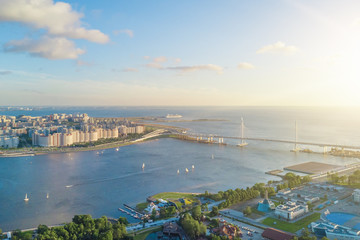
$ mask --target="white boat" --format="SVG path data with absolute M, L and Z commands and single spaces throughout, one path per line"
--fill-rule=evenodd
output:
M 145 167 L 145 163 L 142 164 L 142 169 L 146 168 Z
M 182 116 L 178 114 L 167 114 L 166 118 L 182 118 Z
M 26 193 L 24 200 L 24 201 L 28 202 L 26 201 L 29 201 L 29 197 L 28 199 L 27 195 Z
M 180 172 L 178 168 L 177 173 L 178 175 Z
M 116 151 L 119 151 L 119 148 L 116 148 Z
M 193 171 L 195 168 L 195 166 L 193 164 L 192 167 Z
M 48 199 L 49 198 L 49 194 L 47 192 L 46 198 Z
M 74 185 L 67 185 L 66 188 L 70 188 Z
M 214 155 L 213 153 L 211 158 L 214 159 Z
M 186 168 L 185 171 L 187 173 L 190 171 Z

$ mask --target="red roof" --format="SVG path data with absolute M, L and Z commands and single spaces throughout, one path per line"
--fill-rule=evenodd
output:
M 262 233 L 262 237 L 272 240 L 290 240 L 292 239 L 294 235 L 288 233 L 272 228 L 268 228 Z

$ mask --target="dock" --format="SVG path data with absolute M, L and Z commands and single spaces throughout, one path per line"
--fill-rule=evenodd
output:
M 127 214 L 128 215 L 136 219 L 142 219 L 147 216 L 145 216 L 145 215 L 139 212 L 133 208 L 127 205 L 128 204 L 123 204 L 125 208 L 126 209 L 118 208 L 119 212 L 120 211 Z

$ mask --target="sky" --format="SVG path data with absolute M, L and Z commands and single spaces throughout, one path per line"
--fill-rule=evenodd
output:
M 0 105 L 45 105 L 182 106 L 360 106 L 360 1 L 308 0 L 229 0 L 225 1 L 205 0 L 183 0 L 179 1 L 159 0 L 117 0 L 97 1 L 79 0 L 69 1 L 39 0 L 0 0 Z

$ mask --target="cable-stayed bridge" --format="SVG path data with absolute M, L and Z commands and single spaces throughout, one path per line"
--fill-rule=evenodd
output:
M 225 136 L 213 134 L 206 134 L 186 133 L 177 134 L 182 138 L 186 138 L 189 140 L 197 141 L 205 143 L 212 143 L 225 144 L 223 139 L 233 139 L 242 141 L 236 146 L 243 147 L 249 144 L 245 141 L 253 141 L 274 142 L 281 143 L 294 144 L 294 148 L 293 151 L 299 151 L 298 145 L 314 146 L 323 147 L 325 153 L 327 151 L 327 147 L 345 149 L 360 150 L 360 145 L 356 146 L 356 145 L 339 144 L 319 142 L 299 141 L 297 135 L 297 122 L 295 122 L 295 135 L 294 140 L 276 139 L 269 138 L 251 137 L 244 137 L 244 123 L 242 118 L 241 125 L 241 136 L 237 137 L 238 136 Z

